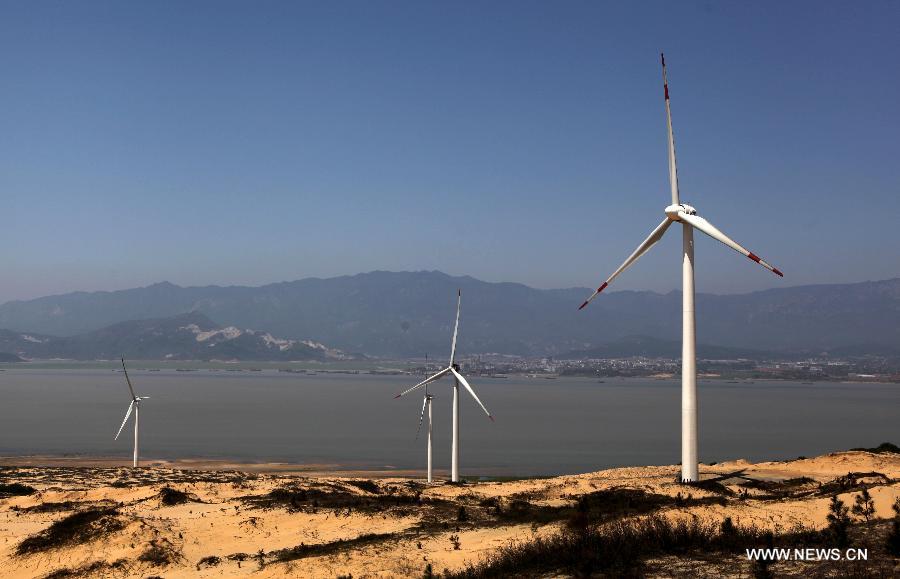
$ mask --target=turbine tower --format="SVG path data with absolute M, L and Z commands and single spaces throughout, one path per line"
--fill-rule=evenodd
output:
M 129 418 L 133 409 L 135 416 L 134 431 L 133 467 L 139 467 L 139 410 L 141 401 L 149 398 L 149 396 L 140 397 L 136 395 L 126 369 L 124 358 L 122 358 L 122 365 L 126 380 L 132 399 L 127 410 L 125 417 L 114 439 L 117 440 Z
M 432 401 L 434 396 L 428 393 L 428 387 L 426 384 L 425 389 L 425 394 L 423 400 L 423 405 L 417 430 L 416 437 L 417 439 L 427 410 L 428 421 L 427 430 L 427 483 L 433 483 L 432 454 Z M 426 368 L 427 370 L 427 361 Z
M 458 298 L 456 318 L 452 340 L 450 361 L 449 366 L 432 376 L 395 396 L 395 398 L 399 398 L 448 374 L 454 376 L 452 412 L 451 482 L 459 482 L 459 389 L 461 383 L 489 418 L 493 421 L 494 419 L 466 380 L 459 372 L 459 365 L 455 363 L 455 352 L 458 333 L 461 298 L 461 291 L 458 289 Z
M 682 262 L 683 270 L 683 309 L 682 378 L 682 482 L 698 482 L 696 363 L 696 348 L 694 294 L 694 249 L 693 230 L 696 229 L 715 239 L 782 277 L 783 273 L 727 236 L 706 220 L 699 216 L 693 206 L 680 202 L 674 140 L 664 55 L 661 55 L 667 127 L 669 178 L 672 204 L 664 209 L 665 218 L 624 262 L 578 309 L 583 309 L 621 273 L 636 261 L 661 239 L 668 228 L 675 222 L 681 223 L 683 248 Z

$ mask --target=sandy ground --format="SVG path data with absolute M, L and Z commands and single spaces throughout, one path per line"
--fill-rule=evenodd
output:
M 379 473 L 339 473 L 339 477 L 324 475 L 327 465 L 241 465 L 213 462 L 155 463 L 140 469 L 113 467 L 105 460 L 47 459 L 0 459 L 0 484 L 20 483 L 35 488 L 34 494 L 0 498 L 0 576 L 9 577 L 83 576 L 88 577 L 216 577 L 246 575 L 257 577 L 420 577 L 427 562 L 437 571 L 460 568 L 509 542 L 557 532 L 565 519 L 563 509 L 570 508 L 580 496 L 605 491 L 644 493 L 658 501 L 656 511 L 671 517 L 695 516 L 718 521 L 729 515 L 735 523 L 786 531 L 798 525 L 823 528 L 829 500 L 825 492 L 849 473 L 869 486 L 879 518 L 891 517 L 890 505 L 900 494 L 900 454 L 843 452 L 808 459 L 752 464 L 742 460 L 701 466 L 702 479 L 718 481 L 730 494 L 675 484 L 678 466 L 620 468 L 578 475 L 516 481 L 426 485 L 417 478 L 379 478 Z M 91 509 L 110 509 L 103 520 L 112 526 L 94 536 L 80 529 L 74 536 L 23 554 L 16 552 L 27 538 L 46 534 L 52 523 Z M 847 504 L 852 504 L 858 489 L 838 493 Z M 773 489 L 791 489 L 773 499 Z M 167 498 L 164 488 L 178 491 Z

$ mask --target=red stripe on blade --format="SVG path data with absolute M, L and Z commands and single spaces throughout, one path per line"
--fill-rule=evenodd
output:
M 784 274 L 779 270 L 777 268 L 773 268 L 773 272 L 778 275 L 782 277 L 784 277 Z
M 751 252 L 748 254 L 748 258 L 758 263 L 762 260 L 757 256 Z
M 577 309 L 581 310 L 582 309 L 588 305 L 588 301 L 586 301 Z
M 608 283 L 606 282 L 605 282 L 597 289 L 598 293 L 601 292 L 607 287 Z
M 664 92 L 665 100 L 669 100 L 669 96 L 667 84 L 665 85 L 664 86 Z

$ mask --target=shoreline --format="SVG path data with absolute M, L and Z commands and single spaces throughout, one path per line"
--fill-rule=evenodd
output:
M 359 363 L 300 361 L 219 361 L 189 360 L 179 361 L 135 360 L 131 363 L 146 366 L 134 368 L 134 372 L 225 372 L 251 375 L 260 372 L 276 372 L 296 376 L 337 375 L 360 376 L 420 376 L 410 367 L 417 362 L 410 360 L 385 360 L 383 366 Z M 839 384 L 858 385 L 900 385 L 900 378 L 894 379 L 889 375 L 868 379 L 832 377 L 824 378 L 815 377 L 795 378 L 779 376 L 725 376 L 713 374 L 698 374 L 698 381 L 736 382 L 740 384 L 763 382 L 795 383 L 801 385 Z M 121 371 L 117 368 L 118 360 L 35 359 L 18 362 L 0 362 L 0 372 L 12 370 L 30 371 Z M 537 374 L 530 372 L 507 372 L 500 376 L 478 376 L 482 379 L 552 380 L 563 379 L 586 380 L 604 380 L 679 382 L 681 376 L 667 373 L 627 376 Z
M 364 467 L 357 465 L 344 465 L 336 463 L 296 463 L 276 461 L 265 461 L 257 462 L 237 460 L 195 457 L 175 459 L 145 458 L 141 460 L 140 469 L 168 469 L 172 470 L 222 472 L 233 471 L 249 473 L 295 475 L 311 477 L 324 477 L 351 478 L 365 476 L 372 478 L 425 478 L 422 469 L 394 469 L 383 467 Z M 132 469 L 130 457 L 95 456 L 31 455 L 20 456 L 0 456 L 0 468 L 61 468 L 84 469 Z M 449 471 L 435 469 L 435 475 L 446 475 Z

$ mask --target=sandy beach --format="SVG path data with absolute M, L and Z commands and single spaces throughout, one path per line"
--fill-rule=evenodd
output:
M 900 454 L 854 451 L 783 462 L 750 463 L 741 460 L 701 466 L 702 479 L 712 482 L 703 488 L 675 484 L 677 465 L 620 468 L 576 475 L 512 481 L 425 485 L 419 473 L 327 472 L 327 465 L 241 464 L 213 461 L 150 461 L 139 470 L 114 465 L 113 459 L 53 458 L 5 458 L 0 461 L 0 481 L 8 491 L 0 501 L 0 561 L 4 577 L 215 577 L 249 575 L 256 577 L 420 577 L 429 562 L 435 572 L 463 570 L 504 546 L 560 533 L 579 499 L 592 498 L 599 516 L 610 520 L 656 514 L 675 520 L 688 518 L 718 523 L 730 516 L 735 525 L 780 531 L 797 528 L 823 529 L 831 494 L 851 505 L 861 486 L 869 487 L 879 519 L 892 516 L 891 505 L 900 495 Z M 702 576 L 702 568 L 682 558 L 679 564 Z M 672 576 L 664 561 L 656 561 L 661 576 Z M 733 557 L 736 570 L 748 564 Z M 855 473 L 848 487 L 847 473 Z

